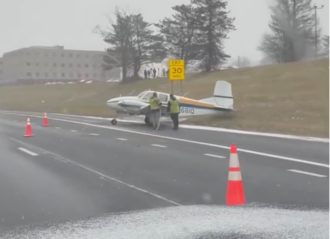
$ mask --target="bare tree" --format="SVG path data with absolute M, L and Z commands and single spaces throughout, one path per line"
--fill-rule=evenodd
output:
M 164 37 L 167 47 L 166 47 L 168 55 L 176 58 L 185 60 L 185 65 L 188 65 L 190 61 L 195 59 L 194 48 L 193 43 L 196 26 L 196 21 L 194 12 L 194 8 L 190 5 L 186 5 L 182 4 L 171 8 L 175 11 L 171 18 L 165 18 L 157 24 L 153 24 L 158 28 L 160 32 Z
M 141 64 L 145 63 L 156 62 L 161 62 L 166 56 L 166 51 L 163 44 L 164 43 L 163 38 L 160 34 L 155 34 L 151 28 L 152 24 L 146 22 L 141 14 L 133 14 L 131 20 L 132 18 L 132 30 L 129 39 L 131 50 L 131 55 L 133 59 L 134 65 L 134 76 L 138 78 L 138 73 L 140 69 Z
M 196 44 L 200 49 L 199 53 L 196 58 L 196 60 L 200 60 L 200 67 L 208 72 L 215 69 L 219 69 L 220 65 L 226 62 L 230 56 L 224 52 L 223 41 L 225 39 L 229 39 L 227 34 L 231 31 L 236 29 L 233 24 L 235 18 L 228 17 L 229 11 L 226 11 L 227 5 L 227 1 L 223 0 L 190 0 L 196 11 L 197 30 L 194 34 L 196 38 Z
M 326 37 L 325 35 L 322 39 L 323 47 L 323 53 L 329 55 L 329 35 L 328 35 Z
M 117 7 L 114 14 L 116 20 L 113 21 L 109 18 L 110 27 L 103 31 L 98 25 L 94 30 L 94 31 L 102 36 L 105 42 L 111 46 L 107 50 L 107 54 L 104 58 L 104 69 L 109 70 L 118 67 L 122 67 L 123 82 L 127 79 L 127 73 L 129 68 L 133 68 L 134 76 L 137 79 L 141 64 L 151 62 L 161 62 L 166 56 L 166 51 L 164 47 L 163 37 L 159 34 L 155 34 L 151 27 L 152 25 L 144 20 L 142 15 L 138 13 L 130 13 L 127 11 L 119 10 Z
M 108 19 L 111 26 L 105 30 L 101 29 L 98 25 L 94 30 L 94 31 L 102 36 L 104 41 L 111 46 L 107 49 L 107 54 L 104 58 L 104 62 L 103 66 L 105 70 L 110 70 L 117 67 L 122 67 L 122 71 L 123 81 L 127 80 L 127 72 L 128 68 L 132 63 L 130 56 L 130 38 L 132 29 L 131 28 L 131 14 L 129 14 L 125 11 L 123 11 L 118 8 L 117 7 L 114 14 L 116 19 L 114 22 L 109 16 Z
M 314 9 L 312 6 L 312 0 L 277 0 L 276 6 L 270 7 L 272 12 L 269 27 L 272 33 L 263 35 L 261 43 L 258 49 L 264 53 L 264 55 L 272 59 L 277 62 L 287 62 L 298 61 L 306 57 L 313 55 L 315 51 L 314 46 L 316 45 L 315 42 L 320 40 L 320 29 L 317 34 L 319 35 L 315 36 L 315 25 L 318 26 L 318 22 L 315 22 L 315 14 Z

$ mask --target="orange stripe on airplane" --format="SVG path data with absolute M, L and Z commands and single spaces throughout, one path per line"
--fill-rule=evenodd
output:
M 179 99 L 180 103 L 185 104 L 189 104 L 199 106 L 210 108 L 214 108 L 214 105 L 208 103 L 200 102 L 200 101 L 187 98 L 180 97 L 182 98 Z

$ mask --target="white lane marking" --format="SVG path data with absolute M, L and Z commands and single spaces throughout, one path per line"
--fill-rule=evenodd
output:
M 71 132 L 78 132 L 75 130 L 71 130 Z
M 46 154 L 50 155 L 55 159 L 65 163 L 67 163 L 69 162 L 64 159 L 66 158 L 62 158 L 62 157 L 58 155 L 48 151 L 32 145 L 26 143 L 19 140 L 13 138 L 9 138 L 9 139 L 18 143 L 26 146 L 32 148 L 34 148 L 44 154 Z
M 117 138 L 117 140 L 123 141 L 127 141 L 127 139 L 123 138 Z
M 157 147 L 163 148 L 167 148 L 167 146 L 156 144 L 152 144 L 152 146 Z
M 208 143 L 190 140 L 178 138 L 171 137 L 167 136 L 157 135 L 149 133 L 136 131 L 115 127 L 99 125 L 91 124 L 77 121 L 60 119 L 61 118 L 54 118 L 52 117 L 48 119 L 66 122 L 94 127 L 107 129 L 135 134 L 165 139 L 195 144 L 201 145 L 218 148 L 229 149 L 231 148 L 228 146 L 219 145 Z M 328 164 L 319 163 L 311 161 L 300 159 L 271 154 L 239 148 L 236 150 L 242 152 L 257 155 L 289 161 L 306 164 L 322 167 L 326 168 L 330 168 Z M 22 116 L 21 115 L 33 117 L 38 118 L 43 118 L 42 116 L 38 116 L 27 114 L 19 114 L 15 113 L 1 112 L 5 114 L 16 115 Z
M 217 158 L 226 158 L 226 157 L 218 155 L 210 154 L 204 154 L 205 156 Z
M 26 153 L 32 156 L 37 156 L 39 155 L 31 151 L 24 148 L 19 147 L 18 149 L 21 151 Z
M 55 129 L 60 129 L 60 127 L 55 127 Z
M 98 136 L 100 135 L 95 133 L 91 133 L 89 135 L 94 136 Z
M 257 132 L 253 131 L 246 131 L 240 130 L 230 129 L 215 127 L 202 126 L 190 125 L 184 125 L 182 123 L 180 127 L 184 128 L 200 130 L 216 131 L 232 133 L 241 134 L 260 136 L 272 137 L 279 138 L 293 139 L 297 140 L 308 141 L 320 142 L 329 143 L 329 139 L 327 138 L 310 137 L 306 136 L 306 137 L 303 136 L 289 135 L 270 133 Z M 74 115 L 68 114 L 52 113 L 52 115 L 71 117 L 71 118 L 74 117 L 82 119 L 86 118 L 102 120 L 109 120 L 109 118 L 101 117 L 90 116 Z M 141 123 L 141 121 L 117 120 L 119 121 L 137 123 Z M 24 112 L 14 111 L 13 112 L 22 113 Z M 35 113 L 39 113 L 37 112 L 32 112 Z M 25 112 L 23 113 L 27 113 L 29 112 Z
M 328 177 L 326 175 L 322 175 L 309 172 L 303 171 L 292 169 L 288 169 L 287 171 L 298 173 L 312 176 L 324 178 L 324 177 Z
M 104 174 L 98 171 L 84 165 L 76 162 L 64 157 L 59 155 L 40 148 L 35 146 L 34 147 L 41 151 L 47 152 L 47 153 L 57 157 L 66 161 L 72 164 L 82 168 L 86 170 L 96 174 L 101 177 L 105 179 L 111 180 L 129 187 L 141 192 L 143 192 L 150 195 L 167 202 L 178 206 L 181 206 L 181 204 L 161 196 L 155 193 L 153 193 L 151 192 L 138 187 L 131 184 L 129 184 L 117 179 Z M 13 138 L 9 138 L 14 141 L 24 143 L 20 141 Z

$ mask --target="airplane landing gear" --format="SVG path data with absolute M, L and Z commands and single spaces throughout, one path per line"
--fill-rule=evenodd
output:
M 118 120 L 115 119 L 111 120 L 111 124 L 114 125 L 118 124 L 117 123 L 117 121 Z

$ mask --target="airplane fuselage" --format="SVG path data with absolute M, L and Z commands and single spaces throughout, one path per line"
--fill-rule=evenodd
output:
M 174 96 L 179 100 L 180 108 L 180 117 L 189 118 L 187 117 L 202 115 L 209 115 L 218 114 L 222 112 L 228 112 L 233 111 L 233 99 L 231 87 L 230 83 L 223 81 L 217 81 L 214 90 L 213 96 L 207 100 L 196 100 L 180 96 Z M 150 107 L 150 99 L 155 92 L 151 90 L 141 92 L 138 96 L 131 96 L 119 97 L 108 100 L 107 103 L 108 107 L 120 114 L 135 115 L 145 115 L 145 122 L 147 123 L 149 119 Z M 170 99 L 170 94 L 162 92 L 156 92 L 161 103 L 161 116 L 169 116 L 167 112 L 167 106 Z
M 149 100 L 141 99 L 135 96 L 136 97 L 127 96 L 129 97 L 120 97 L 112 99 L 107 102 L 108 107 L 112 109 L 118 113 L 134 115 L 139 115 L 144 113 L 140 111 L 143 108 L 149 106 Z M 213 109 L 213 105 L 210 103 L 206 103 L 195 100 L 189 98 L 181 97 L 177 96 L 180 102 L 180 116 L 188 117 L 198 115 L 205 115 L 216 114 L 220 112 Z M 163 105 L 167 105 L 167 102 L 162 102 Z

